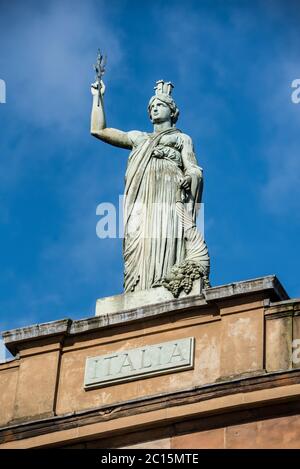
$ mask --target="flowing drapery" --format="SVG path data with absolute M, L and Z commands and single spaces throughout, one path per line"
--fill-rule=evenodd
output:
M 168 158 L 158 158 L 153 155 L 153 151 L 160 143 L 162 137 L 176 133 L 180 136 L 180 131 L 175 128 L 171 128 L 162 132 L 142 138 L 138 144 L 134 146 L 129 158 L 127 167 L 124 200 L 124 243 L 123 250 L 125 267 L 124 278 L 124 291 L 144 290 L 159 284 L 174 265 L 183 261 L 186 253 L 186 246 L 183 227 L 181 221 L 176 212 L 176 198 L 180 181 L 184 175 L 184 168 L 177 162 Z M 199 189 L 199 176 L 193 174 L 194 183 Z M 194 214 L 195 199 L 193 199 L 191 209 Z

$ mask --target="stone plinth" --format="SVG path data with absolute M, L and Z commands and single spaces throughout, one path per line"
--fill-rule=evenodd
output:
M 96 316 L 115 313 L 117 312 L 130 310 L 136 308 L 140 308 L 145 306 L 152 305 L 174 300 L 173 294 L 163 286 L 151 289 L 125 293 L 109 297 L 101 298 L 96 301 Z M 180 293 L 179 298 L 191 297 L 197 295 L 201 295 L 202 291 L 202 280 L 200 279 L 194 281 L 192 290 L 188 295 L 183 291 Z

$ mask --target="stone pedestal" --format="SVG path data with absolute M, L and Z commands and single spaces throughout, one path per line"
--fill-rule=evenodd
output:
M 115 313 L 121 311 L 125 311 L 137 308 L 141 308 L 145 306 L 158 304 L 167 301 L 171 301 L 175 300 L 172 293 L 164 287 L 157 287 L 148 290 L 144 290 L 126 293 L 114 296 L 97 299 L 96 304 L 96 316 Z M 193 287 L 191 291 L 188 295 L 183 291 L 180 293 L 179 298 L 193 297 L 193 296 L 202 294 L 202 286 L 203 282 L 201 278 L 193 282 Z

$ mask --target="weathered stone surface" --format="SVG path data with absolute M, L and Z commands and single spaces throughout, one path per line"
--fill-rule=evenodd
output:
M 164 438 L 162 439 L 144 442 L 126 446 L 124 446 L 124 449 L 170 449 L 171 447 L 171 438 Z
M 299 449 L 300 443 L 300 415 L 289 416 L 238 425 L 226 428 L 225 439 L 225 444 L 227 449 L 294 449 Z
M 227 298 L 232 298 L 235 296 L 243 295 L 260 291 L 265 290 L 269 290 L 272 297 L 276 299 L 285 300 L 289 298 L 289 297 L 285 290 L 275 275 L 268 276 L 245 281 L 237 282 L 221 286 L 214 287 L 204 290 L 204 294 L 205 298 L 208 302 L 212 301 L 216 301 Z
M 17 386 L 18 374 L 19 360 L 15 360 L 11 362 L 0 364 L 0 402 L 1 400 L 0 409 L 0 425 L 4 425 L 8 422 L 12 420 L 14 415 L 14 410 L 16 391 Z
M 293 355 L 292 353 L 293 361 L 292 359 L 293 364 L 293 368 L 300 368 L 300 301 L 299 303 L 299 309 L 297 308 L 293 318 Z
M 300 413 L 299 394 L 299 371 L 288 372 L 241 379 L 197 388 L 193 388 L 185 391 L 159 395 L 154 398 L 150 396 L 112 405 L 106 405 L 85 411 L 79 411 L 58 416 L 46 418 L 29 420 L 21 424 L 12 424 L 7 427 L 0 428 L 0 448 L 21 448 L 40 447 L 44 445 L 71 444 L 80 441 L 94 441 L 94 447 L 107 448 L 124 446 L 126 441 L 130 444 L 137 442 L 166 438 L 170 435 L 166 428 L 171 424 L 171 435 L 191 433 L 199 431 L 205 431 L 215 427 L 222 428 L 234 425 L 238 425 L 242 422 L 271 418 L 277 415 L 288 415 Z M 126 438 L 132 435 L 132 431 L 138 431 L 137 438 Z M 163 430 L 151 432 L 153 428 Z M 96 438 L 105 438 L 97 442 Z
M 222 328 L 222 320 L 217 320 L 206 324 L 202 329 L 195 342 L 195 366 L 193 383 L 195 386 L 214 382 L 220 378 L 221 374 L 221 350 L 222 344 L 221 340 Z
M 63 319 L 61 320 L 48 322 L 48 323 L 37 324 L 7 331 L 2 332 L 4 343 L 10 352 L 15 355 L 17 352 L 16 345 L 20 343 L 24 343 L 29 340 L 33 341 L 33 340 L 67 333 L 68 329 L 72 322 L 72 320 L 68 319 Z
M 172 293 L 164 287 L 159 287 L 146 290 L 140 290 L 133 292 L 129 292 L 119 295 L 98 299 L 96 302 L 96 316 L 107 315 L 114 313 L 143 307 L 149 305 L 153 305 L 174 300 Z M 194 280 L 192 291 L 187 295 L 183 290 L 178 298 L 190 297 L 196 295 L 200 295 L 202 292 L 202 279 Z
M 293 319 L 291 314 L 289 311 L 287 314 L 279 313 L 279 317 L 275 315 L 266 316 L 266 370 L 269 371 L 286 370 L 292 368 L 292 327 Z
M 46 415 L 50 415 L 54 413 L 54 405 L 58 372 L 59 354 L 59 350 L 47 353 L 43 353 L 39 355 L 29 356 L 21 360 L 20 366 L 18 374 L 18 379 L 16 393 L 14 415 L 14 420 L 29 418 L 33 415 L 39 416 Z
M 189 433 L 189 434 L 174 436 L 171 440 L 171 448 L 174 449 L 223 449 L 225 441 L 224 436 L 225 428 L 215 429 L 206 431 Z
M 249 306 L 249 311 L 224 316 L 222 319 L 222 330 L 220 360 L 221 360 L 220 368 L 220 375 L 224 377 L 228 377 L 242 373 L 251 373 L 263 370 L 263 351 L 264 349 L 263 340 L 264 320 L 262 308 L 251 309 L 251 302 Z

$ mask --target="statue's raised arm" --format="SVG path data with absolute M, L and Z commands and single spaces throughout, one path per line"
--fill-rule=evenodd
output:
M 128 137 L 126 132 L 113 128 L 108 128 L 106 125 L 106 121 L 104 107 L 104 98 L 105 86 L 102 80 L 100 84 L 96 82 L 91 85 L 91 91 L 93 98 L 92 110 L 91 117 L 91 134 L 95 137 L 105 142 L 115 146 L 127 149 L 131 149 L 132 145 Z M 98 94 L 98 89 L 100 85 L 100 100 Z
M 91 91 L 93 99 L 91 118 L 91 134 L 97 138 L 105 142 L 115 146 L 127 149 L 132 149 L 132 144 L 126 132 L 112 128 L 107 128 L 104 107 L 104 100 L 105 86 L 102 80 L 102 77 L 104 73 L 106 60 L 99 51 L 96 65 L 94 66 L 96 73 L 96 81 L 91 86 Z

